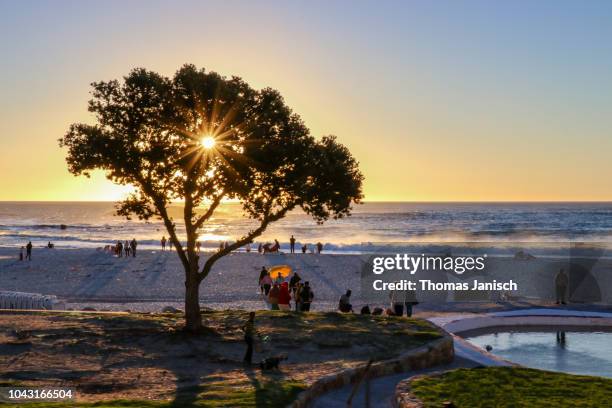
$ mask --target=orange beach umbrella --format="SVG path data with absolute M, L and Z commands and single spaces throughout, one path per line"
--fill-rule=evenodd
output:
M 290 266 L 288 265 L 275 265 L 277 266 L 272 266 L 269 270 L 270 277 L 273 279 L 277 279 L 279 276 L 283 278 L 285 278 L 291 274 L 292 270 Z

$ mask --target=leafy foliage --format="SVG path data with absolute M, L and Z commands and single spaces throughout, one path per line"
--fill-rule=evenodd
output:
M 233 250 L 250 242 L 264 231 L 270 222 L 276 221 L 295 208 L 300 208 L 319 222 L 350 215 L 351 205 L 361 201 L 363 176 L 350 152 L 331 135 L 316 141 L 298 115 L 294 114 L 277 91 L 269 88 L 255 90 L 239 77 L 226 78 L 191 65 L 184 65 L 171 79 L 141 68 L 132 71 L 121 81 L 95 82 L 88 110 L 95 115 L 95 124 L 74 123 L 60 141 L 60 146 L 68 149 L 67 164 L 72 174 L 89 176 L 92 170 L 103 169 L 109 179 L 118 184 L 135 186 L 136 192 L 117 205 L 117 214 L 127 217 L 134 216 L 146 220 L 156 217 L 163 220 L 189 277 L 199 283 L 208 273 L 216 260 Z M 212 215 L 222 199 L 239 199 L 247 216 L 260 222 L 259 226 L 222 251 L 210 257 L 199 273 L 194 249 L 198 230 Z M 176 225 L 166 209 L 175 200 L 184 200 L 184 220 L 187 243 L 186 250 L 178 243 Z M 201 142 L 204 137 L 213 137 L 216 144 L 207 149 Z M 195 209 L 206 205 L 206 211 L 199 216 Z

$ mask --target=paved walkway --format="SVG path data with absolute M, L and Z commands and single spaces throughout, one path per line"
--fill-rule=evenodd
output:
M 370 408 L 390 408 L 396 385 L 401 381 L 415 375 L 425 374 L 437 371 L 441 371 L 464 367 L 474 367 L 479 365 L 471 361 L 460 357 L 456 357 L 452 364 L 442 365 L 426 369 L 413 371 L 395 375 L 377 378 L 370 381 Z M 313 408 L 346 408 L 348 399 L 354 385 L 349 385 L 325 394 L 316 400 L 311 406 Z M 365 388 L 363 383 L 353 400 L 353 407 L 365 407 Z

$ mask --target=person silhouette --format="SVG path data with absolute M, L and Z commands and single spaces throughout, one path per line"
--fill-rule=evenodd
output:
M 33 246 L 31 241 L 30 240 L 26 246 L 26 260 L 27 258 L 30 262 L 32 259 L 32 250 Z
M 567 289 L 569 281 L 568 277 L 565 273 L 562 267 L 559 272 L 555 278 L 556 300 L 556 304 L 560 304 L 566 305 L 566 297 Z

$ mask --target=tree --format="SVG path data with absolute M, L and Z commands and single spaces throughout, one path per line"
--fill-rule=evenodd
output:
M 95 117 L 95 124 L 74 123 L 58 142 L 68 150 L 66 161 L 71 174 L 88 176 L 96 169 L 105 171 L 107 178 L 117 184 L 135 186 L 135 192 L 117 205 L 117 214 L 129 218 L 134 215 L 143 220 L 158 218 L 163 221 L 185 271 L 185 308 L 186 330 L 200 330 L 199 286 L 209 273 L 215 262 L 230 252 L 245 245 L 264 232 L 269 224 L 282 218 L 290 211 L 300 208 L 319 222 L 350 215 L 352 203 L 359 203 L 362 198 L 362 175 L 349 151 L 331 135 L 316 141 L 299 117 L 288 108 L 278 91 L 268 88 L 256 91 L 239 77 L 228 78 L 186 64 L 171 79 L 141 68 L 132 71 L 120 81 L 94 82 L 89 108 Z M 245 214 L 257 222 L 258 226 L 224 249 L 211 255 L 200 270 L 195 246 L 199 230 L 211 217 L 221 202 L 227 199 L 239 200 Z M 180 243 L 176 225 L 167 208 L 174 201 L 183 201 L 185 249 Z

